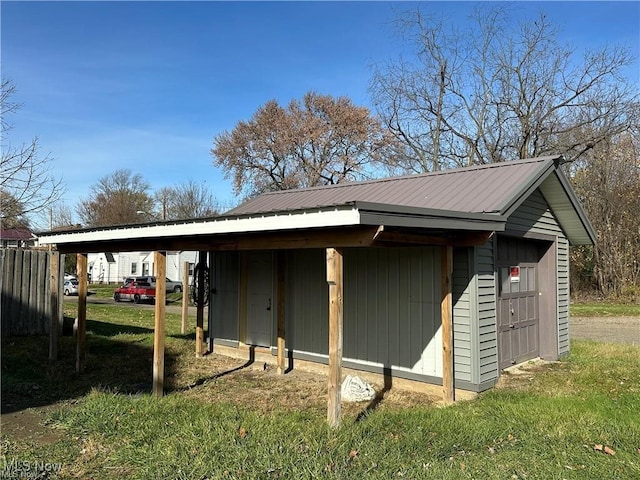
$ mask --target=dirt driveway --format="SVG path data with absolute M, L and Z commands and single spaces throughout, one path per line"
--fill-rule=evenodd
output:
M 619 343 L 630 344 L 640 346 L 640 317 L 571 317 L 570 330 L 570 336 L 574 339 L 588 339 L 603 342 Z

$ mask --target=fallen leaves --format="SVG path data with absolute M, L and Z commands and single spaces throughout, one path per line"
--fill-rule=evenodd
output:
M 603 452 L 608 455 L 613 456 L 615 455 L 615 451 L 609 447 L 605 445 L 600 444 L 594 445 L 593 450 Z

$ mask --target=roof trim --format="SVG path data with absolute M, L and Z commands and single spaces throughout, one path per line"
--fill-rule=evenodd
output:
M 177 248 L 183 237 L 205 241 L 215 238 L 217 242 L 225 235 L 269 233 L 273 234 L 312 229 L 316 230 L 360 226 L 386 226 L 426 229 L 480 231 L 504 231 L 509 218 L 536 189 L 540 189 L 570 242 L 580 244 L 595 242 L 595 233 L 568 181 L 559 169 L 563 156 L 557 155 L 515 161 L 507 163 L 537 163 L 533 168 L 527 168 L 527 179 L 509 187 L 517 189 L 496 211 L 470 212 L 351 200 L 329 205 L 249 213 L 233 213 L 236 209 L 217 217 L 93 228 L 88 229 L 47 232 L 40 233 L 40 245 L 57 244 L 71 246 L 106 244 L 123 245 L 136 244 L 136 250 L 146 244 L 157 246 L 164 242 Z M 418 176 L 454 175 L 462 171 L 477 170 L 503 167 L 506 163 L 497 163 L 462 169 L 430 173 Z M 333 189 L 352 186 L 354 184 L 340 184 L 327 187 L 317 187 L 301 190 Z M 380 179 L 362 183 L 377 183 L 417 177 L 413 175 L 391 179 Z M 285 195 L 292 191 L 271 192 L 265 195 Z M 550 182 L 551 178 L 556 179 L 560 183 Z
M 351 226 L 360 224 L 360 215 L 354 205 L 343 205 L 330 208 L 317 209 L 294 212 L 289 211 L 247 216 L 223 216 L 210 219 L 178 222 L 166 222 L 151 224 L 143 224 L 96 228 L 87 230 L 79 230 L 64 232 L 47 232 L 42 234 L 39 241 L 43 245 L 85 242 L 97 242 L 113 240 L 172 238 L 187 236 L 195 236 L 268 231 L 279 231 L 323 227 Z
M 430 228 L 459 230 L 504 231 L 507 219 L 503 215 L 444 210 L 376 203 L 370 202 L 354 202 L 361 214 L 361 224 L 382 225 L 417 228 Z
M 506 217 L 494 214 L 471 213 L 365 202 L 350 202 L 343 205 L 335 205 L 328 207 L 236 216 L 232 215 L 189 221 L 128 225 L 61 232 L 43 232 L 40 238 L 40 244 L 91 244 L 166 239 L 177 239 L 181 237 L 200 237 L 239 234 L 240 233 L 283 232 L 308 229 L 324 229 L 338 227 L 376 225 L 384 225 L 401 227 L 479 231 L 503 231 L 505 227 Z
M 556 169 L 556 165 L 563 160 L 563 155 L 542 157 L 537 160 L 543 160 L 540 166 L 523 184 L 521 188 L 497 210 L 501 215 L 510 216 L 531 194 L 546 178 L 552 171 Z
M 550 176 L 555 174 L 555 177 L 559 182 L 568 201 L 579 220 L 591 244 L 596 244 L 596 233 L 567 179 L 560 168 L 565 159 L 561 154 L 557 156 L 542 157 L 544 161 L 536 172 L 532 174 L 523 185 L 500 209 L 500 213 L 506 217 L 510 217 L 535 190 L 539 188 L 550 208 L 556 217 L 560 226 L 563 230 L 572 245 L 589 244 L 584 241 L 584 236 L 571 230 L 566 214 L 561 214 L 562 206 L 549 199 L 545 194 L 543 185 L 547 182 Z
M 560 186 L 571 209 L 567 211 L 566 205 L 558 204 L 551 197 L 551 192 L 548 188 L 554 188 L 549 185 L 549 175 L 540 185 L 540 190 L 546 201 L 556 217 L 561 227 L 572 245 L 595 245 L 597 242 L 597 235 L 568 180 L 559 168 L 556 168 L 554 177 Z M 578 232 L 571 228 L 571 222 L 577 220 L 582 228 L 583 232 Z

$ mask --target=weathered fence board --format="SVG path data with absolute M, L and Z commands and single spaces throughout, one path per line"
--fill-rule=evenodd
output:
M 0 270 L 2 277 L 0 281 L 1 300 L 0 305 L 1 332 L 3 336 L 38 335 L 44 335 L 49 333 L 51 319 L 50 280 L 51 252 L 38 250 L 10 249 L 0 249 Z M 63 269 L 64 263 L 60 262 L 60 268 L 59 279 L 63 278 Z M 62 296 L 62 279 L 59 286 L 59 296 Z M 60 302 L 60 314 L 58 318 L 62 319 L 62 302 Z

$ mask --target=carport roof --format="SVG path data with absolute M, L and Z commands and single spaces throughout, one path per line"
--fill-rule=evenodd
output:
M 193 249 L 196 239 L 201 249 L 210 243 L 221 247 L 226 242 L 238 242 L 238 236 L 269 234 L 277 235 L 286 232 L 296 232 L 300 241 L 300 232 L 307 231 L 358 229 L 375 226 L 398 228 L 469 231 L 503 231 L 508 218 L 535 189 L 539 188 L 572 244 L 590 244 L 595 242 L 595 234 L 570 185 L 560 170 L 562 156 L 549 156 L 431 173 L 304 189 L 265 193 L 218 217 L 203 219 L 97 228 L 63 232 L 45 232 L 40 235 L 40 244 L 57 244 L 59 249 L 69 251 L 73 248 L 84 248 L 76 251 L 112 251 L 138 248 Z

